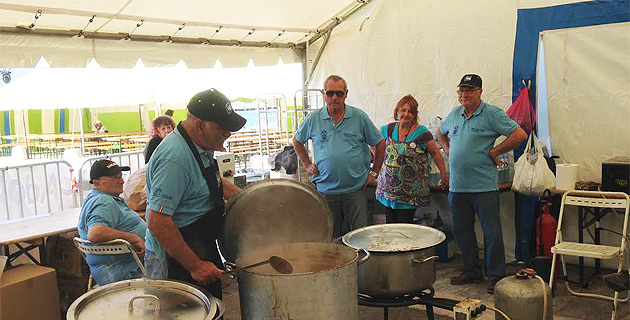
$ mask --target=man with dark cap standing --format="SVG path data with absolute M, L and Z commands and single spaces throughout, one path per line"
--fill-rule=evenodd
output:
M 180 122 L 172 133 L 167 135 L 155 151 L 148 164 L 146 180 L 148 229 L 146 238 L 147 250 L 145 264 L 150 278 L 183 280 L 200 286 L 217 298 L 221 298 L 221 280 L 225 275 L 220 268 L 221 260 L 215 242 L 222 231 L 222 216 L 224 212 L 224 199 L 228 199 L 237 193 L 240 189 L 220 176 L 217 163 L 213 156 L 213 151 L 222 151 L 224 141 L 234 132 L 243 127 L 246 120 L 233 111 L 229 99 L 214 88 L 196 94 L 190 101 L 187 107 L 188 111 L 186 120 Z
M 144 240 L 146 229 L 146 223 L 139 217 L 137 213 L 130 209 L 119 195 L 123 192 L 123 184 L 122 171 L 130 171 L 129 167 L 120 167 L 115 162 L 108 160 L 97 160 L 92 166 L 90 172 L 90 183 L 94 186 L 83 202 L 78 224 L 78 231 L 81 239 L 88 240 L 92 242 L 103 242 L 118 239 L 123 239 L 129 242 L 136 250 L 139 257 L 143 257 L 145 250 Z M 100 286 L 125 279 L 140 278 L 142 274 L 134 258 L 130 255 L 87 255 L 86 259 L 93 277 Z
M 454 237 L 462 253 L 462 274 L 450 279 L 450 284 L 459 285 L 482 282 L 484 278 L 479 260 L 477 241 L 474 227 L 475 213 L 478 215 L 484 235 L 484 246 L 486 275 L 491 280 L 486 292 L 494 294 L 494 286 L 505 274 L 505 257 L 499 207 L 498 180 L 497 165 L 502 165 L 498 156 L 512 150 L 527 138 L 527 134 L 497 106 L 490 105 L 481 100 L 482 88 L 482 78 L 475 74 L 466 74 L 461 80 L 458 86 L 458 99 L 461 105 L 452 110 L 437 131 L 438 139 L 449 158 L 450 179 L 449 184 L 449 204 L 451 209 Z M 495 146 L 495 140 L 501 136 L 506 136 L 506 140 Z

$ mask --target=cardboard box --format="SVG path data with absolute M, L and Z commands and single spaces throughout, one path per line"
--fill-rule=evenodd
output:
M 0 297 L 2 308 L 0 311 L 0 320 L 61 320 L 59 301 L 57 287 L 56 273 L 54 269 L 31 264 L 27 264 L 5 271 L 0 280 Z
M 55 269 L 61 276 L 68 277 L 85 277 L 89 276 L 89 268 L 78 249 L 75 246 L 73 242 L 73 238 L 78 236 L 78 232 L 74 231 L 61 234 L 61 235 L 49 237 L 46 242 L 46 247 L 47 265 Z

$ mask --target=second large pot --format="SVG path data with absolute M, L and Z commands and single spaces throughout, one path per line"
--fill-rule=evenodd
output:
M 370 252 L 370 259 L 364 264 L 359 267 L 359 292 L 374 297 L 387 298 L 417 293 L 432 286 L 436 279 L 435 260 L 435 247 L 447 238 L 441 231 L 433 228 L 411 224 L 384 224 L 370 226 L 352 231 L 342 237 L 344 244 L 356 249 L 364 249 Z
M 291 319 L 317 320 L 324 319 L 358 319 L 357 289 L 357 265 L 369 259 L 369 254 L 360 260 L 356 251 L 340 244 L 310 242 L 271 246 L 244 253 L 237 260 L 237 265 L 245 265 L 264 260 L 273 255 L 277 255 L 290 262 L 293 267 L 293 274 L 280 274 L 268 264 L 240 271 L 238 275 L 239 293 L 242 320 L 274 319 L 280 320 Z

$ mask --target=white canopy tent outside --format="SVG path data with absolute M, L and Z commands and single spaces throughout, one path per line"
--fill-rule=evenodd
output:
M 189 68 L 212 67 L 219 58 L 224 67 L 245 67 L 251 57 L 256 65 L 276 65 L 279 56 L 286 63 L 298 62 L 298 56 L 293 48 L 299 46 L 304 47 L 304 41 L 317 39 L 324 32 L 344 19 L 344 14 L 353 12 L 369 1 L 333 0 L 289 0 L 255 1 L 250 0 L 218 1 L 185 0 L 181 1 L 113 0 L 103 2 L 72 0 L 55 1 L 33 0 L 1 0 L 0 8 L 0 67 L 33 67 L 41 56 L 45 57 L 52 67 L 84 67 L 94 56 L 102 67 L 132 67 L 140 57 L 146 66 L 161 66 L 174 65 L 183 59 Z
M 0 88 L 0 110 L 18 110 L 16 132 L 18 136 L 22 133 L 26 137 L 28 130 L 25 124 L 27 120 L 24 110 L 31 109 L 70 109 L 68 132 L 76 132 L 80 133 L 81 150 L 83 151 L 83 137 L 84 133 L 82 112 L 76 109 L 85 108 L 89 109 L 100 107 L 138 106 L 142 104 L 148 104 L 152 102 L 152 94 L 143 75 L 131 69 L 107 69 L 97 68 L 67 69 L 63 70 L 47 68 L 33 70 L 34 71 Z M 46 125 L 55 127 L 53 121 L 46 121 Z
M 483 100 L 506 109 L 512 104 L 512 68 L 519 10 L 549 7 L 580 2 L 575 0 L 494 0 L 478 1 L 454 0 L 377 0 L 364 2 L 327 0 L 320 1 L 292 0 L 214 2 L 191 0 L 155 4 L 149 0 L 116 0 L 104 2 L 69 0 L 0 0 L 0 67 L 31 67 L 43 55 L 53 67 L 83 67 L 93 57 L 104 67 L 132 67 L 140 57 L 146 66 L 172 66 L 182 60 L 191 68 L 212 67 L 218 58 L 224 67 L 245 66 L 251 58 L 256 65 L 275 64 L 280 56 L 285 63 L 302 62 L 305 85 L 311 88 L 321 88 L 323 79 L 330 74 L 339 74 L 347 80 L 349 88 L 347 103 L 363 109 L 378 126 L 391 121 L 393 106 L 404 95 L 411 94 L 421 103 L 420 122 L 426 124 L 430 118 L 446 115 L 457 104 L 456 85 L 464 73 L 477 73 L 483 77 Z M 558 108 L 570 108 L 581 112 L 566 112 L 561 119 L 550 116 L 551 126 L 569 123 L 609 123 L 608 115 L 578 101 L 568 100 Z M 602 129 L 591 130 L 603 149 L 612 156 L 628 156 L 629 148 L 618 148 L 630 140 L 626 137 L 611 141 L 606 135 L 627 133 L 623 130 L 614 132 L 614 125 L 607 125 Z M 627 102 L 622 94 L 619 99 L 609 100 L 627 111 Z M 596 69 L 588 63 L 566 59 L 584 68 Z M 620 113 L 621 123 L 630 123 L 628 113 Z M 562 129 L 550 133 L 562 142 Z M 513 225 L 513 217 L 507 217 L 503 225 Z M 322 36 L 339 22 L 329 37 Z M 506 249 L 511 252 L 513 242 L 506 242 Z M 34 16 L 39 8 L 43 11 L 36 21 Z M 502 199 L 502 203 L 513 204 L 513 199 Z M 627 31 L 615 31 L 626 39 Z M 94 13 L 98 15 L 92 23 L 87 23 Z M 85 29 L 84 37 L 70 37 L 78 34 Z M 570 152 L 562 161 L 572 161 Z M 173 42 L 157 42 L 171 37 Z M 131 34 L 131 40 L 119 40 Z M 315 66 L 312 80 L 310 69 Z

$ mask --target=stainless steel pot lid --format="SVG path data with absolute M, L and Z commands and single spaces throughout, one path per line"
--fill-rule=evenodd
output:
M 347 245 L 356 249 L 365 249 L 372 252 L 400 252 L 424 249 L 437 245 L 446 239 L 445 234 L 439 230 L 429 227 L 412 224 L 397 223 L 399 224 L 388 224 L 374 225 L 354 230 L 343 236 L 342 241 Z
M 325 199 L 314 189 L 307 185 L 293 180 L 285 179 L 270 179 L 261 181 L 248 186 L 228 202 L 226 208 L 223 239 L 220 243 L 222 252 L 227 260 L 233 262 L 239 256 L 239 252 L 252 251 L 259 247 L 277 244 L 282 244 L 298 242 L 330 242 L 333 228 L 331 214 Z
M 198 289 L 186 283 L 166 280 L 133 279 L 114 283 L 97 288 L 86 293 L 73 302 L 67 313 L 67 320 L 83 320 L 114 319 L 118 320 L 133 319 L 178 319 L 207 320 L 219 318 L 223 312 L 223 305 L 221 301 L 213 297 L 208 297 Z

